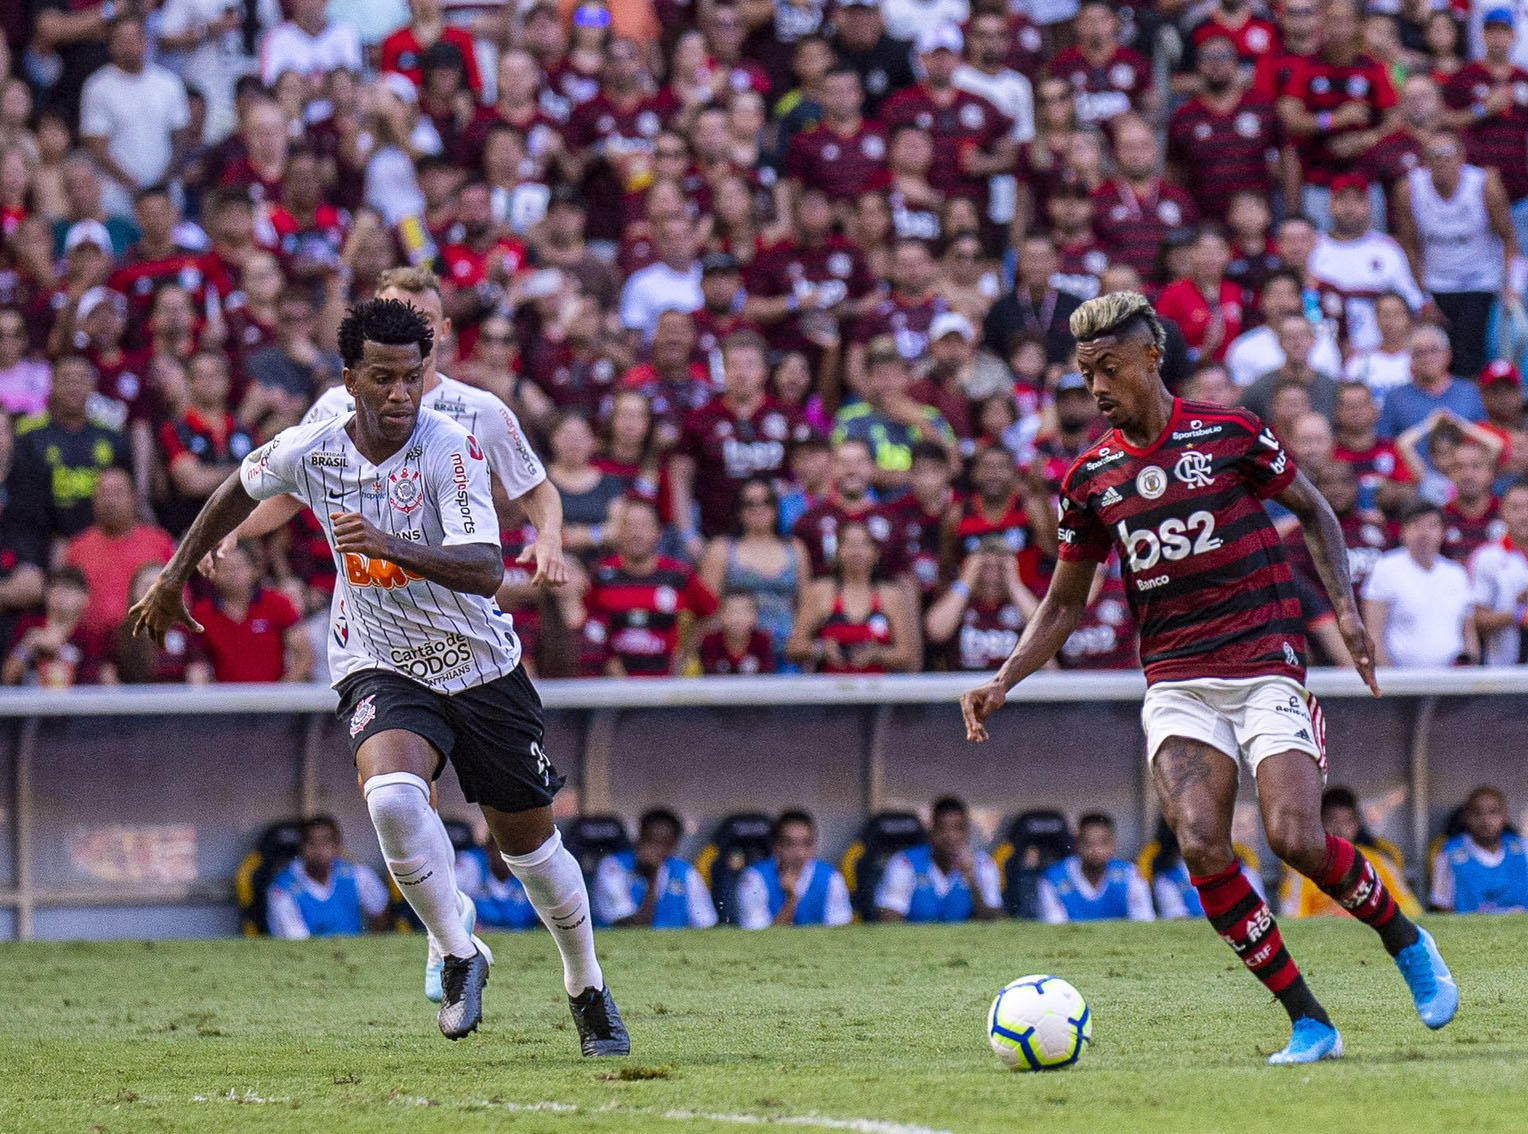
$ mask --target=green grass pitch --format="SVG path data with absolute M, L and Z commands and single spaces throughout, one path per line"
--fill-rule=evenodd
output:
M 603 934 L 606 972 L 633 1034 L 634 1056 L 617 1062 L 579 1059 L 550 939 L 544 934 L 497 935 L 483 1030 L 456 1045 L 442 1039 L 421 990 L 423 938 L 391 937 L 293 944 L 263 940 L 3 946 L 0 958 L 0 1130 L 101 1132 L 199 1130 L 320 1131 L 731 1132 L 752 1127 L 892 1134 L 1036 1130 L 1334 1134 L 1523 1130 L 1528 1122 L 1527 916 L 1430 921 L 1462 984 L 1462 1010 L 1448 1030 L 1431 1035 L 1417 1022 L 1398 975 L 1371 932 L 1352 922 L 1285 923 L 1286 940 L 1345 1035 L 1347 1059 L 1307 1068 L 1265 1068 L 1262 1058 L 1287 1038 L 1284 1015 L 1203 923 L 1059 927 L 1009 923 L 980 926 Z M 1059 974 L 1079 986 L 1094 1010 L 1094 1045 L 1075 1069 L 1039 1075 L 1006 1072 L 986 1048 L 983 1014 L 1001 983 L 1035 971 Z

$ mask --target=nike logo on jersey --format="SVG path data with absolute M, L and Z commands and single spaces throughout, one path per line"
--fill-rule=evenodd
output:
M 327 493 L 329 499 L 338 501 L 342 501 L 350 494 L 350 490 L 345 488 L 332 489 Z

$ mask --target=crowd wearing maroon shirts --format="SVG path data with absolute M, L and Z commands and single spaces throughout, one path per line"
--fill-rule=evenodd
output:
M 504 608 L 514 613 L 530 667 L 544 676 L 987 670 L 1007 655 L 1044 593 L 1056 550 L 1055 490 L 1073 460 L 1105 428 L 1076 369 L 1067 318 L 1088 297 L 1131 288 L 1151 294 L 1169 329 L 1163 376 L 1180 397 L 1255 409 L 1333 501 L 1385 657 L 1517 663 L 1528 600 L 1528 494 L 1506 491 L 1528 468 L 1521 358 L 1528 344 L 1520 251 L 1528 234 L 1528 34 L 1512 8 L 1438 0 L 1141 0 L 386 0 L 36 0 L 0 8 L 0 465 L 0 642 L 6 683 L 322 680 L 334 564 L 311 515 L 244 549 L 192 598 L 205 631 L 151 647 L 123 636 L 120 620 L 211 492 L 252 448 L 295 421 L 341 376 L 334 336 L 343 311 L 399 265 L 432 270 L 451 326 L 438 345 L 439 371 L 492 392 L 517 411 L 563 495 L 576 582 L 553 596 L 535 592 L 511 561 L 530 534 L 506 514 Z M 1056 663 L 1077 669 L 1138 665 L 1127 590 L 1116 563 L 1099 574 L 1092 605 Z M 1298 564 L 1317 659 L 1345 660 L 1293 517 L 1276 516 Z M 1433 627 L 1415 594 L 1448 594 L 1449 625 Z

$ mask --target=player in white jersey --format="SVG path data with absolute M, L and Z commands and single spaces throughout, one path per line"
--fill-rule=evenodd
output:
M 585 1055 L 626 1055 L 630 1044 L 595 955 L 588 897 L 581 871 L 553 826 L 550 803 L 563 781 L 544 752 L 541 704 L 519 661 L 520 648 L 511 622 L 492 601 L 505 572 L 485 455 L 475 437 L 443 415 L 420 407 L 425 359 L 432 347 L 432 329 L 417 310 L 397 300 L 373 299 L 355 307 L 340 326 L 344 384 L 357 405 L 353 414 L 288 429 L 252 453 L 208 501 L 149 593 L 128 615 L 135 634 L 146 631 L 159 640 L 177 623 L 200 630 L 185 607 L 184 585 L 200 558 L 254 511 L 257 501 L 285 493 L 297 496 L 320 516 L 339 569 L 329 656 L 362 790 L 389 868 L 408 902 L 445 952 L 440 1029 L 453 1040 L 477 1028 L 490 958 L 462 921 L 450 843 L 430 804 L 430 784 L 449 758 L 467 800 L 479 804 L 489 829 L 561 951 L 570 1005 Z M 527 496 L 532 523 L 546 520 Z
M 1414 313 L 1422 309 L 1426 298 L 1414 278 L 1403 249 L 1391 236 L 1370 229 L 1371 213 L 1367 183 L 1360 175 L 1347 175 L 1334 180 L 1331 201 L 1332 233 L 1319 235 L 1306 267 L 1321 293 L 1341 304 L 1341 312 L 1328 310 L 1327 315 L 1346 317 L 1348 343 L 1357 351 L 1373 350 L 1381 338 L 1374 310 L 1375 299 L 1390 291 L 1402 296 Z
M 403 301 L 415 307 L 429 322 L 435 339 L 424 365 L 422 406 L 446 414 L 476 436 L 503 499 L 527 499 L 526 514 L 536 516 L 537 542 L 523 551 L 519 562 L 535 561 L 534 585 L 560 586 L 569 580 L 561 545 L 561 496 L 547 479 L 542 464 L 528 445 L 515 413 L 491 392 L 462 383 L 440 374 L 435 366 L 438 344 L 451 332 L 451 322 L 444 315 L 438 277 L 426 267 L 391 268 L 379 277 L 376 297 Z M 304 503 L 295 496 L 282 494 L 261 502 L 250 516 L 200 565 L 204 574 L 214 575 L 217 561 L 238 541 L 258 538 L 278 529 L 301 511 Z M 303 425 L 353 413 L 355 400 L 342 384 L 325 391 L 303 417 Z M 437 1002 L 441 1000 L 444 953 L 432 935 L 428 940 L 424 980 L 425 998 Z M 472 899 L 464 893 L 458 898 L 469 930 L 475 925 L 476 913 Z

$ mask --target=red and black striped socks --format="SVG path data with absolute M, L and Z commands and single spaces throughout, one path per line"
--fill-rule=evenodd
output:
M 1292 1021 L 1307 1016 L 1329 1024 L 1330 1020 L 1307 986 L 1297 966 L 1289 955 L 1271 910 L 1242 874 L 1240 862 L 1234 861 L 1223 870 L 1208 876 L 1191 878 L 1209 921 L 1247 967 L 1284 1006 Z
M 1379 878 L 1371 863 L 1347 840 L 1328 834 L 1326 838 L 1326 857 L 1320 873 L 1312 878 L 1318 887 L 1357 919 L 1377 931 L 1387 951 L 1393 956 L 1418 940 L 1418 932 L 1414 924 L 1400 912 L 1394 900 Z

